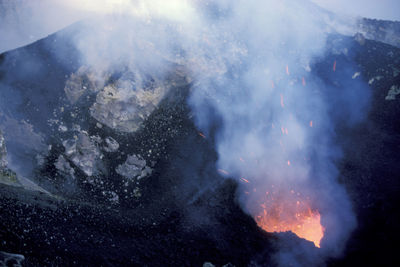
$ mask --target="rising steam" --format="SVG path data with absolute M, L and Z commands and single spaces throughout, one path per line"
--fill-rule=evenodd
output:
M 165 72 L 172 62 L 186 67 L 193 79 L 193 89 L 189 101 L 195 115 L 195 123 L 204 135 L 215 139 L 219 159 L 217 165 L 222 175 L 235 178 L 240 184 L 238 191 L 240 201 L 244 210 L 254 217 L 258 224 L 267 231 L 292 231 L 320 247 L 323 255 L 334 256 L 340 253 L 351 231 L 355 226 L 355 217 L 351 210 L 351 204 L 344 189 L 337 181 L 338 171 L 333 162 L 340 157 L 340 150 L 334 143 L 334 131 L 338 118 L 332 110 L 332 102 L 339 106 L 348 103 L 358 94 L 353 92 L 333 99 L 327 99 L 325 92 L 333 89 L 319 78 L 314 71 L 314 64 L 327 53 L 326 40 L 328 31 L 332 31 L 320 10 L 307 1 L 298 0 L 266 1 L 251 0 L 189 1 L 180 0 L 166 1 L 93 0 L 89 1 L 60 1 L 71 9 L 96 16 L 84 24 L 73 38 L 82 56 L 82 62 L 97 71 L 99 81 L 105 71 L 123 66 L 134 69 L 139 66 L 150 71 Z M 351 107 L 346 107 L 346 117 L 363 108 L 356 103 Z M 332 61 L 331 73 L 336 72 L 336 63 Z M 217 129 L 215 136 L 211 136 L 213 127 Z
M 239 190 L 239 196 L 245 210 L 249 212 L 263 229 L 272 232 L 291 231 L 312 242 L 330 255 L 339 253 L 355 223 L 348 198 L 344 190 L 336 181 L 338 172 L 333 162 L 339 155 L 338 149 L 333 143 L 336 118 L 330 111 L 332 99 L 326 99 L 323 92 L 330 89 L 313 72 L 313 61 L 323 56 L 326 52 L 326 25 L 317 12 L 305 1 L 236 1 L 236 4 L 226 5 L 223 14 L 213 23 L 216 39 L 210 42 L 216 51 L 220 73 L 207 75 L 198 74 L 198 82 L 190 101 L 195 111 L 198 125 L 205 134 L 213 125 L 213 119 L 217 118 L 222 122 L 215 137 L 219 156 L 218 167 L 223 175 L 237 178 L 243 186 Z M 332 62 L 332 71 L 336 71 L 336 63 Z M 361 107 L 357 106 L 350 113 Z

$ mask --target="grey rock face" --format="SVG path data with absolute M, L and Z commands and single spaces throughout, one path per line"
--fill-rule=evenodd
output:
M 400 93 L 400 86 L 393 85 L 388 92 L 387 96 L 386 96 L 385 100 L 390 100 L 388 101 L 395 100 L 396 100 L 396 98 Z
M 19 187 L 23 187 L 24 189 L 36 191 L 40 191 L 47 194 L 51 194 L 39 186 L 35 183 L 25 177 L 19 176 L 12 170 L 7 167 L 8 163 L 6 158 L 7 152 L 4 138 L 0 130 L 0 183 Z M 0 267 L 1 265 L 3 256 L 7 256 L 9 253 L 4 253 L 0 251 Z M 7 265 L 7 264 L 3 266 L 21 266 L 16 264 L 12 265 Z M 7 260 L 3 260 L 3 262 L 8 262 Z
M 87 176 L 91 176 L 99 172 L 99 169 L 102 165 L 101 158 L 102 160 L 103 156 L 99 149 L 97 145 L 98 137 L 93 136 L 89 137 L 85 131 L 82 131 L 72 139 L 67 140 L 62 143 L 65 149 L 65 154 L 74 164 L 77 167 L 84 172 Z M 58 161 L 58 166 L 63 169 L 67 166 L 60 161 Z
M 119 79 L 116 83 L 105 86 L 98 94 L 95 102 L 90 109 L 91 116 L 101 123 L 113 129 L 123 132 L 132 133 L 138 130 L 144 121 L 156 108 L 166 92 L 166 88 L 161 84 L 157 83 L 154 78 L 152 84 L 145 86 L 144 83 L 139 75 L 135 75 L 134 79 Z
M 6 157 L 7 156 L 7 152 L 4 138 L 1 131 L 0 132 L 0 183 L 2 183 L 14 185 L 19 185 L 17 178 L 17 177 L 14 172 L 13 172 L 7 168 L 8 163 Z
M 1 131 L 0 132 L 0 170 L 6 168 L 8 163 L 6 158 L 7 152 L 5 144 L 5 141 Z
M 69 163 L 65 158 L 63 155 L 60 155 L 57 160 L 55 164 L 55 166 L 61 173 L 69 176 L 74 178 L 75 177 L 74 175 L 75 171 Z
M 91 92 L 95 92 L 99 90 L 99 85 L 97 81 L 95 73 L 91 71 L 87 66 L 81 66 L 76 73 L 72 73 L 67 81 L 66 81 L 64 89 L 66 95 L 71 104 L 76 103 L 83 94 L 88 91 Z
M 0 266 L 9 266 L 18 267 L 23 266 L 22 264 L 25 259 L 26 258 L 22 255 L 18 254 L 14 254 L 1 251 L 0 252 Z
M 117 152 L 119 147 L 119 143 L 117 141 L 110 137 L 106 137 L 104 141 L 105 141 L 105 145 L 103 147 L 104 151 L 109 152 Z
M 116 168 L 116 172 L 121 175 L 129 179 L 132 179 L 137 178 L 138 180 L 143 178 L 151 174 L 152 170 L 151 168 L 146 165 L 146 160 L 145 160 L 139 155 L 129 155 L 125 163 L 120 165 Z
M 19 121 L 6 115 L 0 114 L 1 121 L 0 126 L 2 128 L 4 135 L 7 140 L 11 140 L 16 143 L 23 145 L 27 150 L 35 151 L 35 153 L 39 153 L 45 151 L 47 147 L 44 141 L 44 137 L 42 133 L 36 132 L 33 125 L 25 120 L 21 120 Z

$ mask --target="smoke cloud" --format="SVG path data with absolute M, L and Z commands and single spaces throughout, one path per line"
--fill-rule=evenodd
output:
M 281 219 L 287 220 L 297 212 L 299 205 L 312 212 L 318 212 L 324 232 L 318 257 L 339 256 L 356 224 L 350 201 L 344 189 L 337 181 L 339 173 L 335 163 L 341 156 L 340 148 L 335 143 L 335 128 L 338 122 L 348 118 L 350 124 L 360 120 L 367 101 L 359 101 L 359 96 L 365 94 L 365 86 L 354 81 L 341 90 L 321 77 L 317 65 L 329 52 L 327 45 L 327 33 L 334 31 L 323 12 L 308 1 L 297 0 L 269 1 L 248 0 L 228 1 L 186 1 L 182 0 L 166 1 L 93 0 L 89 1 L 64 1 L 60 3 L 90 19 L 79 24 L 71 36 L 82 57 L 82 63 L 95 70 L 101 84 L 105 73 L 122 68 L 139 69 L 162 75 L 168 71 L 172 63 L 186 67 L 193 79 L 193 89 L 189 101 L 198 128 L 208 137 L 215 141 L 218 158 L 217 166 L 223 176 L 235 178 L 240 183 L 238 198 L 244 210 L 254 217 L 281 209 Z M 328 68 L 330 75 L 345 76 L 355 70 L 349 62 L 345 67 L 332 59 Z M 285 251 L 278 255 L 277 260 L 283 255 L 294 253 Z M 278 260 L 283 266 L 285 261 Z
M 343 13 L 350 15 L 372 18 L 388 20 L 395 20 L 400 21 L 400 16 L 397 11 L 400 7 L 400 3 L 396 0 L 383 0 L 379 1 L 371 0 L 354 0 L 350 1 L 340 0 L 312 0 L 312 1 L 325 8 L 333 11 Z
M 265 214 L 276 216 L 285 221 L 298 212 L 303 204 L 321 213 L 321 221 L 325 232 L 321 244 L 321 252 L 331 256 L 339 255 L 351 231 L 355 226 L 355 219 L 351 209 L 351 204 L 344 190 L 337 182 L 338 172 L 334 162 L 340 158 L 340 148 L 334 144 L 336 122 L 346 118 L 354 122 L 360 119 L 365 102 L 349 106 L 348 101 L 354 103 L 358 100 L 353 93 L 367 95 L 362 85 L 349 85 L 354 91 L 338 93 L 336 89 L 322 81 L 316 74 L 314 62 L 328 53 L 326 45 L 326 23 L 314 7 L 305 1 L 238 1 L 234 4 L 225 5 L 221 16 L 215 21 L 211 22 L 215 27 L 217 39 L 211 41 L 218 56 L 219 74 L 198 74 L 196 87 L 190 101 L 195 112 L 197 125 L 207 135 L 217 119 L 222 122 L 219 126 L 215 138 L 219 155 L 218 167 L 223 175 L 236 178 L 243 186 L 239 190 L 239 197 L 245 210 L 255 217 Z M 336 62 L 332 61 L 332 65 L 328 67 L 332 72 L 336 71 Z M 338 106 L 345 106 L 344 110 L 332 111 Z M 336 95 L 327 92 L 336 90 Z M 353 66 L 346 66 L 350 72 Z

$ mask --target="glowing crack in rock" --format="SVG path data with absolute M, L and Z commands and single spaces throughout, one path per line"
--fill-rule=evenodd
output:
M 318 210 L 312 209 L 308 201 L 296 200 L 302 198 L 300 193 L 295 194 L 295 192 L 291 189 L 291 194 L 296 196 L 277 195 L 273 192 L 266 192 L 266 201 L 260 205 L 261 211 L 259 215 L 255 217 L 255 219 L 259 227 L 268 232 L 286 232 L 291 231 L 299 237 L 307 240 L 313 242 L 315 246 L 319 248 L 322 237 L 323 238 L 325 229 L 321 224 L 321 216 Z

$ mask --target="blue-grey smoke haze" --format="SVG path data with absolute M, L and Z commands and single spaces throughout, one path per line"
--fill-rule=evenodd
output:
M 400 1 L 396 0 L 311 0 L 316 3 L 322 7 L 335 12 L 350 15 L 376 19 L 393 20 L 400 21 Z
M 0 0 L 0 53 L 9 50 L 31 43 L 63 28 L 81 19 L 87 18 L 92 15 L 94 9 L 92 5 L 87 3 L 94 3 L 92 0 L 81 1 L 71 0 Z M 400 2 L 396 0 L 352 0 L 348 1 L 344 0 L 311 0 L 322 7 L 335 12 L 351 15 L 390 20 L 400 20 Z M 113 10 L 112 0 L 101 0 L 94 2 L 96 6 L 105 5 L 107 9 Z M 117 4 L 121 0 L 116 0 Z M 88 8 L 82 8 L 83 5 Z

